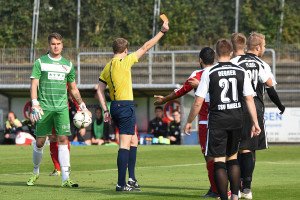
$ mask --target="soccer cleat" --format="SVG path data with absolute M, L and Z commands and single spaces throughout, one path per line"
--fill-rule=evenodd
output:
M 79 187 L 79 185 L 78 184 L 73 182 L 72 180 L 68 179 L 64 181 L 63 180 L 61 187 L 68 187 L 72 188 Z
M 211 189 L 211 187 L 206 194 L 202 196 L 205 198 L 214 198 L 218 197 L 218 194 L 213 192 Z
M 61 172 L 56 169 L 54 169 L 53 172 L 50 173 L 49 176 L 60 176 Z
M 137 190 L 142 190 L 140 188 L 140 184 L 139 186 L 138 181 L 133 179 L 129 178 L 128 183 L 129 186 L 133 187 Z
M 33 174 L 29 179 L 27 182 L 28 187 L 29 186 L 31 186 L 35 185 L 35 181 L 39 178 L 39 174 Z
M 243 190 L 241 193 L 241 199 L 252 200 L 252 194 L 251 189 L 246 189 L 248 188 L 244 189 Z
M 137 189 L 127 184 L 126 185 L 122 187 L 122 186 L 117 185 L 116 187 L 116 191 L 119 192 L 140 192 L 140 189 Z

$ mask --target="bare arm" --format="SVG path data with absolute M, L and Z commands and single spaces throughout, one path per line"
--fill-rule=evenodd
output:
M 166 32 L 169 30 L 168 22 L 164 22 L 164 23 L 161 28 L 161 31 L 157 33 L 154 37 L 145 43 L 141 48 L 136 51 L 136 54 L 138 58 L 142 57 L 144 54 L 158 42 L 164 34 Z
M 269 78 L 265 83 L 268 87 L 272 87 L 273 86 L 273 82 L 271 78 Z
M 37 99 L 37 90 L 39 83 L 39 79 L 31 79 L 31 89 L 30 87 L 31 100 L 36 99 Z
M 76 82 L 68 82 L 68 89 L 73 98 L 75 99 L 78 104 L 79 105 L 83 103 L 83 101 L 81 97 L 80 93 L 77 87 Z
M 251 134 L 251 138 L 253 136 L 260 135 L 258 134 L 262 131 L 261 130 L 258 123 L 257 116 L 256 108 L 254 102 L 254 100 L 252 96 L 245 96 L 245 100 L 247 105 L 248 111 L 251 117 L 253 125 Z
M 196 96 L 193 104 L 189 113 L 189 114 L 186 124 L 184 128 L 184 132 L 188 135 L 191 129 L 191 124 L 192 122 L 195 118 L 199 112 L 201 108 L 204 101 L 204 98 Z
M 105 97 L 105 92 L 104 94 L 107 85 L 104 83 L 100 81 L 97 89 L 97 95 L 102 108 L 104 111 L 104 121 L 106 122 L 110 122 L 111 120 L 110 116 L 106 102 Z
M 176 94 L 177 93 L 173 92 L 168 95 L 164 97 L 165 96 L 155 95 L 154 94 L 155 102 L 154 100 L 154 105 L 163 105 L 165 103 L 178 98 L 181 96 L 176 96 Z

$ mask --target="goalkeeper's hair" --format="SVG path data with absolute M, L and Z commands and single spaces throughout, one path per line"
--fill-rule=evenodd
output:
M 62 41 L 63 37 L 58 33 L 56 32 L 52 32 L 54 33 L 49 34 L 48 39 L 48 43 L 49 45 L 53 37 L 54 38 L 58 40 Z

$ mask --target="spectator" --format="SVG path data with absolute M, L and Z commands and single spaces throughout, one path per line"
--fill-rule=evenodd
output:
M 93 122 L 91 128 L 91 139 L 86 141 L 87 145 L 88 144 L 102 145 L 104 142 L 104 133 L 103 135 L 104 129 L 104 123 L 103 119 L 102 110 L 99 106 L 97 109 L 96 107 L 95 113 L 96 117 Z
M 16 136 L 19 131 L 22 131 L 22 124 L 17 118 L 17 117 L 14 112 L 10 111 L 7 116 L 7 120 L 5 124 L 4 142 L 4 144 L 15 144 L 15 140 Z
M 163 121 L 163 108 L 161 106 L 157 106 L 156 108 L 155 106 L 155 118 L 150 121 L 149 124 L 148 129 L 148 133 L 153 134 L 154 137 L 157 138 L 160 136 L 167 137 L 167 134 L 168 124 Z
M 181 144 L 181 116 L 179 111 L 178 110 L 174 110 L 173 112 L 173 116 L 174 120 L 170 122 L 169 127 L 168 137 L 170 140 L 170 144 L 174 144 L 179 145 Z

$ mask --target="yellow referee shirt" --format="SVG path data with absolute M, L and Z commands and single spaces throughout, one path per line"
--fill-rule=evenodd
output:
M 134 63 L 138 62 L 138 57 L 137 59 L 136 53 L 133 53 L 128 55 L 123 59 L 121 59 L 116 57 L 112 59 L 109 63 L 107 63 L 105 67 L 101 73 L 99 79 L 101 81 L 108 85 L 111 100 L 133 100 L 132 82 L 131 73 L 131 68 Z

